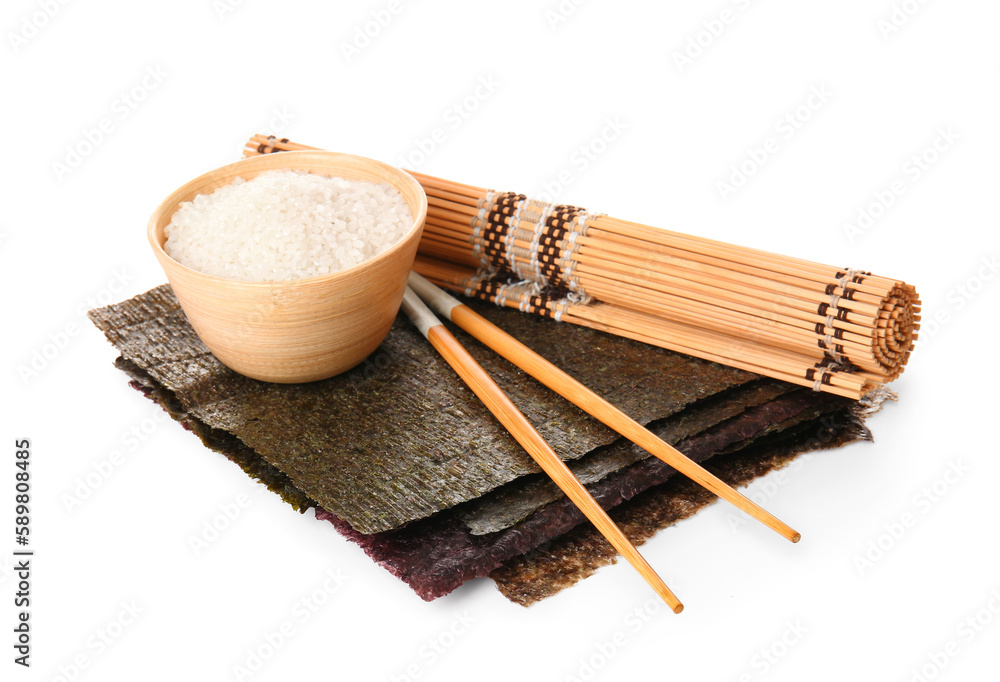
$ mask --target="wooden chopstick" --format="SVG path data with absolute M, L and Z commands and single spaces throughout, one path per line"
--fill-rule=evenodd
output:
M 777 532 L 792 542 L 799 542 L 800 534 L 671 446 L 610 403 L 514 338 L 417 273 L 411 271 L 409 285 L 420 297 L 440 314 L 549 388 L 617 432 L 646 450 L 689 478 Z
M 402 310 L 469 387 L 553 481 L 595 526 L 620 554 L 624 556 L 647 582 L 675 613 L 681 613 L 683 605 L 623 533 L 502 390 L 426 306 L 411 288 L 407 288 L 402 303 Z

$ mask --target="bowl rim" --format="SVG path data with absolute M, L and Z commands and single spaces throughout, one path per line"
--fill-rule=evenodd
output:
M 346 153 L 324 150 L 294 150 L 271 154 L 249 157 L 209 170 L 181 185 L 160 202 L 152 214 L 147 225 L 147 238 L 158 259 L 165 259 L 175 267 L 188 274 L 227 286 L 232 285 L 267 288 L 326 282 L 349 277 L 384 260 L 391 258 L 396 252 L 406 248 L 414 233 L 422 231 L 426 218 L 428 203 L 425 191 L 418 181 L 404 169 L 367 157 Z M 288 164 L 281 164 L 272 168 L 262 168 L 258 174 L 272 170 L 301 170 L 312 173 L 311 169 L 295 168 L 296 159 L 323 157 L 334 159 L 350 159 L 380 167 L 403 182 L 416 188 L 420 200 L 417 213 L 413 215 L 411 227 L 387 250 L 349 268 L 331 273 L 287 280 L 259 280 L 247 281 L 222 277 L 197 270 L 178 261 L 168 254 L 157 238 L 157 225 L 169 206 L 174 205 L 170 218 L 179 209 L 180 203 L 194 199 L 177 200 L 176 196 L 189 193 L 192 186 L 215 174 L 232 170 L 242 166 L 260 163 L 259 159 L 275 157 L 289 160 Z M 400 184 L 392 182 L 393 187 L 400 192 Z M 326 177 L 343 177 L 332 175 Z

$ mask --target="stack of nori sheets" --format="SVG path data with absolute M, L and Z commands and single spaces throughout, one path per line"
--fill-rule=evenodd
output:
M 223 453 L 301 512 L 310 508 L 426 600 L 443 596 L 472 578 L 491 575 L 507 598 L 525 605 L 550 595 L 614 561 L 614 551 L 546 477 L 415 329 L 400 317 L 379 349 L 361 365 L 338 377 L 307 384 L 269 384 L 237 375 L 216 360 L 196 336 L 166 284 L 130 300 L 90 312 L 91 319 L 122 353 L 116 364 L 132 378 L 132 383 L 215 450 Z M 734 486 L 782 465 L 799 452 L 868 437 L 855 403 L 607 334 L 473 302 L 470 306 L 590 387 Z M 636 544 L 715 499 L 644 451 L 621 438 L 460 331 L 452 331 L 502 387 Z

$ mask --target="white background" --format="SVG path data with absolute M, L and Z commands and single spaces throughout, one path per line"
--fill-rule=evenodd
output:
M 1000 556 L 996 535 L 996 275 L 998 208 L 1000 6 L 985 0 L 809 3 L 782 0 L 685 3 L 622 2 L 506 3 L 418 2 L 309 3 L 300 1 L 47 2 L 7 0 L 2 21 L 3 154 L 0 270 L 3 274 L 3 417 L 0 456 L 0 667 L 3 680 L 239 679 L 235 669 L 262 648 L 266 660 L 248 679 L 573 679 L 616 680 L 638 675 L 689 680 L 972 680 L 995 674 L 1000 626 Z M 476 581 L 433 603 L 424 603 L 325 524 L 294 512 L 135 393 L 112 364 L 117 353 L 82 315 L 92 304 L 123 300 L 165 281 L 145 241 L 146 220 L 160 200 L 188 179 L 237 158 L 249 134 L 271 131 L 308 144 L 374 157 L 459 181 L 536 194 L 549 188 L 562 200 L 620 217 L 902 278 L 922 293 L 926 326 L 906 374 L 894 385 L 901 398 L 869 421 L 877 440 L 809 457 L 770 486 L 766 507 L 804 533 L 797 546 L 717 505 L 656 537 L 642 551 L 687 605 L 681 616 L 662 608 L 644 621 L 634 611 L 657 611 L 652 593 L 624 561 L 528 610 L 505 601 L 489 580 Z M 30 672 L 12 664 L 14 439 L 32 439 L 33 656 Z M 196 554 L 190 540 L 234 503 L 241 513 L 207 548 Z M 899 195 L 862 230 L 845 229 L 895 182 Z M 719 189 L 744 162 L 749 176 L 734 193 Z M 265 639 L 284 625 L 288 634 L 269 657 Z M 322 590 L 329 570 L 346 578 L 332 595 Z M 318 590 L 324 605 L 303 612 L 303 601 Z M 116 452 L 118 465 L 94 479 Z

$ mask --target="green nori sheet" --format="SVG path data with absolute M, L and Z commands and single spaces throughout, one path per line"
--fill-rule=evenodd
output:
M 127 360 L 175 396 L 180 408 L 205 426 L 229 432 L 285 475 L 298 492 L 340 517 L 361 533 L 382 532 L 478 497 L 521 476 L 539 472 L 536 465 L 411 325 L 400 317 L 379 349 L 357 368 L 328 380 L 304 384 L 272 384 L 245 378 L 220 364 L 195 335 L 168 285 L 163 285 L 128 301 L 92 311 L 88 315 Z M 473 302 L 476 310 L 643 423 L 668 417 L 698 400 L 756 379 L 755 375 L 606 334 Z M 617 439 L 615 434 L 458 330 L 455 335 L 504 389 L 562 458 L 574 460 Z
M 590 576 L 600 567 L 617 562 L 618 554 L 592 525 L 582 524 L 541 547 L 509 560 L 490 574 L 503 595 L 513 602 L 527 606 L 553 595 Z M 851 407 L 843 407 L 834 412 L 805 421 L 760 439 L 731 453 L 715 455 L 703 465 L 732 487 L 743 487 L 758 477 L 785 466 L 801 453 L 813 450 L 837 447 L 856 440 L 872 440 L 858 411 Z M 643 544 L 658 532 L 692 515 L 719 498 L 683 476 L 673 476 L 666 483 L 652 488 L 609 511 L 610 516 L 636 546 Z

